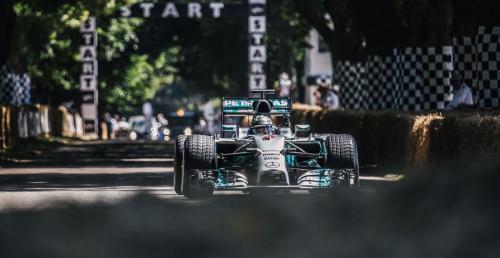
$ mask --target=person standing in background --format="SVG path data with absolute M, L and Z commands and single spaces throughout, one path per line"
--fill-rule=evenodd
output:
M 340 108 L 340 104 L 338 94 L 338 87 L 332 87 L 332 83 L 331 79 L 323 78 L 318 78 L 317 81 L 318 89 L 314 93 L 316 101 L 316 105 L 328 110 L 336 110 Z
M 145 131 L 146 136 L 150 136 L 151 134 L 151 130 L 153 126 L 152 120 L 153 116 L 153 108 L 150 102 L 145 102 L 142 107 L 143 114 L 145 118 L 146 132 Z
M 325 109 L 330 110 L 336 110 L 340 108 L 339 100 L 338 96 L 331 87 L 321 86 L 319 86 L 317 92 L 315 93 L 316 97 L 319 101 L 318 105 Z
M 453 87 L 453 98 L 446 108 L 447 111 L 452 110 L 457 108 L 461 106 L 473 106 L 474 104 L 473 98 L 471 90 L 468 85 L 466 85 L 463 77 L 460 72 L 454 72 L 451 79 L 451 83 Z
M 276 82 L 274 87 L 278 97 L 283 98 L 287 98 L 292 96 L 293 91 L 295 88 L 295 86 L 287 73 L 282 73 L 281 75 L 280 73 L 279 81 Z

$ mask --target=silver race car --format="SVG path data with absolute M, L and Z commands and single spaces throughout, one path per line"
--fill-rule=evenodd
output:
M 357 189 L 359 185 L 359 168 L 356 142 L 352 136 L 340 134 L 311 134 L 309 125 L 295 125 L 292 132 L 290 119 L 292 104 L 289 98 L 275 98 L 273 90 L 252 91 L 252 96 L 248 98 L 224 98 L 222 110 L 222 133 L 216 136 L 194 135 L 189 136 L 181 135 L 176 138 L 174 160 L 174 184 L 176 193 L 184 195 L 189 198 L 197 198 L 211 196 L 214 191 L 222 191 L 235 190 L 247 192 L 274 189 L 287 191 L 292 190 L 326 190 L 342 188 Z

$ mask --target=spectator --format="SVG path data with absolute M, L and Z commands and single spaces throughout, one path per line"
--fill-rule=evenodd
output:
M 118 123 L 120 120 L 120 116 L 118 114 L 114 114 L 113 117 L 111 117 L 109 121 L 111 125 L 111 139 L 116 139 L 116 133 L 118 130 Z
M 107 140 L 112 139 L 112 133 L 113 123 L 113 119 L 110 113 L 108 112 L 107 111 L 104 115 L 104 121 L 106 124 Z
M 319 89 L 318 89 L 313 92 L 314 100 L 314 105 L 321 106 L 322 106 L 321 100 L 322 96 L 321 92 L 320 93 Z
M 316 98 L 316 103 L 320 106 L 325 109 L 332 110 L 336 110 L 340 108 L 338 93 L 335 89 L 331 87 L 331 84 L 320 84 L 317 91 L 314 94 Z
M 465 84 L 464 79 L 461 73 L 457 72 L 453 72 L 451 80 L 451 83 L 453 87 L 453 98 L 446 108 L 446 110 L 452 110 L 457 108 L 461 106 L 472 106 L 474 105 L 472 93 L 470 88 Z
M 275 89 L 277 93 L 278 96 L 282 98 L 287 98 L 292 96 L 292 91 L 293 91 L 295 87 L 292 81 L 287 73 L 281 73 L 280 76 L 279 81 L 275 83 Z

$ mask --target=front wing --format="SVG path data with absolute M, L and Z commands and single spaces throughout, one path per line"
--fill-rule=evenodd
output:
M 201 187 L 211 186 L 214 190 L 221 191 L 260 189 L 286 189 L 301 190 L 324 189 L 328 189 L 345 186 L 349 186 L 349 182 L 351 173 L 347 170 L 320 169 L 316 169 L 305 172 L 298 177 L 297 184 L 285 185 L 250 185 L 248 180 L 245 174 L 235 171 L 220 169 L 215 170 L 196 170 L 191 181 L 194 187 L 198 186 Z

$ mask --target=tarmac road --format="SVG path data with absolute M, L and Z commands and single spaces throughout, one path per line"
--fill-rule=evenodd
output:
M 77 142 L 37 157 L 21 157 L 3 166 L 0 171 L 0 257 L 159 257 L 395 257 L 436 257 L 498 257 L 500 250 L 498 243 L 498 226 L 500 190 L 497 185 L 500 180 L 500 164 L 498 159 L 488 162 L 466 162 L 406 177 L 400 182 L 396 176 L 384 176 L 384 170 L 374 173 L 372 168 L 365 168 L 360 192 L 337 192 L 324 196 L 314 196 L 310 194 L 258 196 L 238 194 L 217 195 L 207 201 L 192 201 L 174 194 L 172 187 L 172 146 L 165 144 L 113 142 Z
M 14 209 L 40 209 L 74 203 L 80 204 L 109 203 L 115 203 L 138 194 L 146 193 L 162 199 L 177 202 L 185 202 L 190 200 L 176 194 L 173 189 L 173 145 L 161 143 L 131 142 L 110 142 L 97 141 L 93 142 L 74 142 L 47 153 L 37 156 L 16 157 L 0 167 L 0 211 L 6 211 Z M 396 176 L 385 176 L 379 173 L 362 176 L 362 191 L 374 191 L 381 190 L 394 183 L 400 178 Z M 238 195 L 243 193 L 231 192 L 217 194 L 221 195 Z

